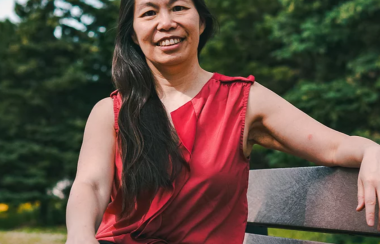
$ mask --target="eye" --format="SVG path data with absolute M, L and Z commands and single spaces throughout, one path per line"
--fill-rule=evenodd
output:
M 148 11 L 142 15 L 142 17 L 149 16 L 154 16 L 156 14 L 155 11 L 151 10 L 149 11 Z
M 185 7 L 181 6 L 175 6 L 174 8 L 173 6 L 173 11 L 178 11 L 185 10 Z

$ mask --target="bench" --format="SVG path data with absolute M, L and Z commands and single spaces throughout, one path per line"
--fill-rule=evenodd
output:
M 357 200 L 357 187 L 358 169 L 320 167 L 313 167 L 277 169 L 250 170 L 248 193 L 248 220 L 244 244 L 281 244 L 285 243 L 294 244 L 315 244 L 323 242 L 306 241 L 259 235 L 256 230 L 264 227 L 330 233 L 360 235 L 376 237 L 380 237 L 380 232 L 376 230 L 378 218 L 378 206 L 376 206 L 376 218 L 375 227 L 371 227 L 367 226 L 365 218 L 365 211 L 360 212 L 356 212 Z

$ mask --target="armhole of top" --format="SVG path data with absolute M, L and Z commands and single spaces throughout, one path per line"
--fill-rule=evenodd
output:
M 250 82 L 245 83 L 243 86 L 243 95 L 242 104 L 241 119 L 241 126 L 240 145 L 240 150 L 242 154 L 243 158 L 249 162 L 250 156 L 246 157 L 245 158 L 244 149 L 244 145 L 243 147 L 244 141 L 244 133 L 246 117 L 247 108 L 249 97 L 251 87 L 254 83 L 255 81 L 255 77 L 251 75 L 246 79 L 249 79 Z
M 118 119 L 120 109 L 121 105 L 121 100 L 119 92 L 117 90 L 113 92 L 112 92 L 110 96 L 113 100 L 114 118 L 114 128 L 116 133 L 118 133 L 119 132 Z

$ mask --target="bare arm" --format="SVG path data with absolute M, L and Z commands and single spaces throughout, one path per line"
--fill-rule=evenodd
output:
M 246 119 L 250 126 L 248 138 L 251 142 L 259 144 L 265 147 L 275 149 L 301 157 L 320 165 L 331 166 L 358 167 L 362 161 L 364 152 L 367 148 L 379 145 L 368 139 L 360 137 L 352 137 L 327 127 L 312 118 L 273 92 L 256 82 L 251 88 Z
M 114 173 L 114 148 L 115 140 L 113 106 L 113 102 L 111 98 L 106 98 L 97 103 L 94 107 L 88 119 L 86 126 L 78 163 L 77 174 L 71 190 L 68 202 L 66 217 L 66 221 L 68 234 L 68 243 L 94 243 L 88 240 L 95 240 L 95 232 L 99 225 L 110 198 L 111 186 Z
M 378 147 L 380 150 L 380 145 L 366 138 L 355 136 L 350 136 L 345 140 L 341 141 L 336 151 L 335 156 L 335 164 L 346 167 L 360 167 L 364 157 L 365 152 L 371 148 Z
M 367 223 L 370 227 L 374 225 L 376 200 L 376 195 L 380 202 L 380 145 L 366 138 L 354 136 L 349 136 L 327 127 L 318 122 L 295 107 L 279 96 L 264 87 L 256 82 L 251 88 L 247 111 L 246 122 L 249 126 L 248 142 L 252 145 L 256 143 L 269 148 L 275 149 L 301 157 L 321 165 L 329 166 L 360 167 L 358 182 L 358 205 L 357 210 L 361 211 L 365 206 Z M 377 228 L 380 232 L 380 221 Z

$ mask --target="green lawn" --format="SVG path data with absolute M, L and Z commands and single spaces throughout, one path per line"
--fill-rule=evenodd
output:
M 280 229 L 269 229 L 268 232 L 269 235 L 272 236 L 302 240 L 317 241 L 329 243 L 346 244 L 380 244 L 380 238 L 376 238 L 345 235 L 343 234 L 330 234 L 313 232 L 299 231 L 288 230 Z
M 64 244 L 66 240 L 66 234 L 61 232 L 54 229 L 45 229 L 47 230 L 39 229 L 19 229 L 21 230 L 7 231 L 0 231 L 0 243 L 3 244 Z

